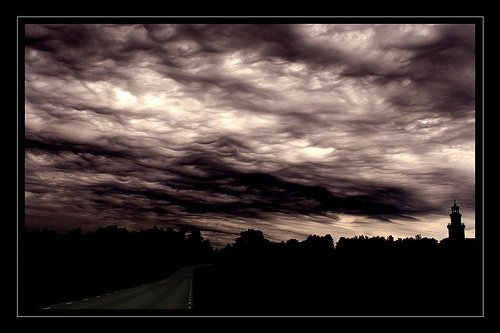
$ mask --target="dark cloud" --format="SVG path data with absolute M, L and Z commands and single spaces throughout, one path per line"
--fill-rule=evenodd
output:
M 248 227 L 260 228 L 275 240 L 332 230 L 340 235 L 367 233 L 420 234 L 443 238 L 450 200 L 457 199 L 465 210 L 466 221 L 473 229 L 474 197 L 475 38 L 473 25 L 184 25 L 101 25 L 26 25 L 25 34 L 26 126 L 25 130 L 26 214 L 28 224 L 51 224 L 61 228 L 76 224 L 57 217 L 64 216 L 89 227 L 112 223 L 135 227 L 159 224 L 196 226 L 220 242 Z

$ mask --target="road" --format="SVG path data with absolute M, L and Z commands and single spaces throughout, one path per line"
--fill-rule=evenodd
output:
M 107 293 L 79 300 L 69 301 L 51 306 L 43 307 L 42 310 L 59 309 L 184 309 L 188 310 L 193 308 L 192 291 L 192 285 L 193 273 L 195 269 L 204 265 L 196 265 L 183 267 L 166 279 L 152 283 L 124 290 Z

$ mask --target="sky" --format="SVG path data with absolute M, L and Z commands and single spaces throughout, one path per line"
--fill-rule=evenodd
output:
M 305 239 L 309 234 L 331 234 L 334 239 L 358 235 L 445 238 L 453 199 L 460 206 L 467 237 L 475 236 L 475 33 L 473 25 L 339 24 L 219 24 L 90 24 L 50 25 L 26 24 L 24 40 L 25 46 L 25 226 L 66 230 L 78 227 L 87 230 L 114 224 L 134 230 L 155 226 L 177 228 L 183 225 L 199 229 L 217 247 L 233 241 L 241 231 L 251 228 L 262 230 L 269 240 Z

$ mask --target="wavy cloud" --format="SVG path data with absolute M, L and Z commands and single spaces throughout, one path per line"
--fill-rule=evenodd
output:
M 361 234 L 427 235 L 438 238 L 446 237 L 447 209 L 454 198 L 461 204 L 470 237 L 474 228 L 475 35 L 473 25 L 190 25 L 186 24 L 140 25 L 25 25 L 25 124 L 26 216 L 28 225 L 45 225 L 63 229 L 81 225 L 91 227 L 115 223 L 137 228 L 146 225 L 196 225 L 219 244 L 247 227 L 258 227 L 275 240 L 331 231 L 334 236 Z

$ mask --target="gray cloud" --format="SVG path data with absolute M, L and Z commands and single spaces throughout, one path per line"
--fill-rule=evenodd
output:
M 44 224 L 62 228 L 74 226 L 61 215 L 90 227 L 116 222 L 134 228 L 153 224 L 195 225 L 220 242 L 244 229 L 257 226 L 275 240 L 333 229 L 339 236 L 366 233 L 421 234 L 439 238 L 445 237 L 448 205 L 455 198 L 462 204 L 468 227 L 474 226 L 474 200 L 475 38 L 473 25 L 179 25 L 27 25 L 25 37 L 26 133 L 25 139 L 26 213 L 28 225 Z

